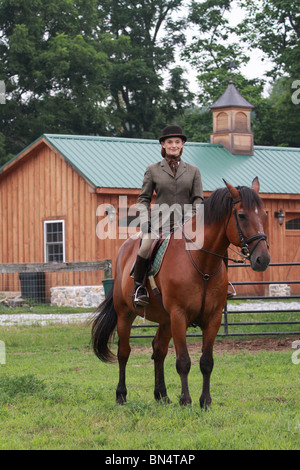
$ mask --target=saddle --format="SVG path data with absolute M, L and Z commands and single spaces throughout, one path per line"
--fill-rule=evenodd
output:
M 155 239 L 152 245 L 149 257 L 149 262 L 148 277 L 152 276 L 155 277 L 159 272 L 165 255 L 169 244 L 172 233 L 170 233 L 167 237 L 161 236 L 157 239 Z M 134 261 L 133 265 L 130 272 L 130 276 L 133 277 L 135 262 L 137 261 Z
M 166 237 L 161 236 L 153 242 L 150 253 L 149 260 L 149 266 L 147 274 L 151 288 L 153 293 L 163 309 L 165 310 L 163 303 L 162 296 L 160 291 L 155 281 L 155 278 L 159 272 L 161 267 L 173 232 L 172 232 Z M 134 276 L 134 271 L 135 261 L 134 261 L 130 274 L 133 279 Z
M 150 253 L 150 269 L 148 275 L 149 276 L 153 276 L 155 277 L 159 272 L 164 258 L 170 241 L 170 236 L 172 235 L 169 235 L 165 238 L 160 237 L 159 239 L 155 240 L 152 246 Z

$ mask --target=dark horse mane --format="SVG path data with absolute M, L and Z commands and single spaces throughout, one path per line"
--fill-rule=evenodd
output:
M 231 208 L 232 200 L 231 195 L 226 187 L 220 188 L 214 191 L 209 198 L 204 201 L 204 211 L 205 223 L 209 225 L 210 224 L 221 221 L 229 212 Z M 256 192 L 250 188 L 245 186 L 240 186 L 236 187 L 240 192 L 241 198 L 243 205 L 246 210 L 250 210 L 256 207 L 260 208 L 262 206 L 262 202 L 260 198 Z

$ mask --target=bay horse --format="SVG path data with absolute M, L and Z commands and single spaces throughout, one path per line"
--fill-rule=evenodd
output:
M 114 284 L 103 303 L 98 308 L 92 326 L 92 341 L 94 352 L 99 359 L 105 362 L 111 362 L 116 358 L 108 346 L 116 327 L 119 339 L 117 357 L 119 365 L 119 380 L 116 391 L 116 402 L 123 405 L 126 401 L 125 369 L 131 350 L 129 341 L 132 323 L 137 316 L 145 316 L 148 320 L 158 323 L 158 328 L 152 344 L 155 376 L 154 398 L 169 403 L 164 376 L 164 361 L 167 354 L 170 340 L 173 337 L 176 354 L 176 368 L 181 380 L 180 405 L 192 404 L 187 380 L 191 364 L 186 341 L 186 330 L 192 324 L 200 326 L 202 330 L 202 353 L 199 366 L 203 376 L 203 386 L 200 398 L 200 407 L 206 409 L 211 405 L 210 386 L 210 378 L 213 367 L 213 345 L 221 323 L 223 309 L 226 302 L 228 283 L 225 255 L 230 244 L 240 247 L 244 257 L 248 258 L 254 271 L 265 271 L 269 264 L 270 258 L 264 227 L 267 217 L 259 194 L 259 182 L 257 176 L 252 183 L 252 187 L 234 187 L 225 181 L 226 187 L 218 189 L 204 202 L 204 242 L 201 249 L 187 250 L 186 237 L 177 238 L 171 236 L 166 254 L 156 279 L 157 288 L 161 291 L 163 306 L 158 300 L 147 282 L 150 302 L 148 307 L 144 310 L 134 308 L 132 295 L 134 288 L 130 273 L 139 248 L 139 239 L 133 237 L 126 240 L 119 250 L 116 263 Z M 184 226 L 184 230 L 188 231 L 189 220 Z

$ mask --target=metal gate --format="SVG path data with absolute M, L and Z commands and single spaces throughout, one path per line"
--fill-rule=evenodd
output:
M 276 297 L 265 296 L 241 297 L 237 296 L 232 299 L 230 303 L 226 303 L 223 312 L 223 318 L 220 330 L 217 336 L 225 337 L 234 336 L 256 336 L 267 335 L 271 336 L 278 335 L 300 335 L 300 306 L 295 309 L 281 309 L 277 310 L 271 309 L 263 309 L 264 314 L 280 312 L 281 314 L 294 313 L 299 313 L 297 320 L 248 321 L 242 322 L 229 321 L 231 315 L 263 313 L 260 311 L 251 309 L 239 310 L 230 310 L 232 302 L 244 300 L 244 301 L 269 300 L 278 301 L 280 298 L 285 300 L 290 299 L 300 303 L 300 295 L 295 295 L 286 297 L 280 296 Z M 293 329 L 289 331 L 261 331 L 257 332 L 245 331 L 232 331 L 233 328 L 240 326 L 253 326 L 262 326 L 277 325 L 281 326 L 286 325 L 294 325 Z M 233 282 L 232 285 L 250 285 L 285 284 L 300 284 L 300 280 L 284 281 L 273 281 Z M 158 324 L 139 324 L 131 326 L 134 330 L 143 328 L 150 329 L 157 328 Z M 130 338 L 153 338 L 156 332 L 149 334 L 132 334 Z M 300 263 L 270 263 L 269 267 L 276 266 L 300 266 Z M 187 337 L 202 337 L 200 328 L 196 328 L 196 333 L 191 333 L 189 328 L 187 333 Z M 248 267 L 250 265 L 229 265 L 228 267 Z

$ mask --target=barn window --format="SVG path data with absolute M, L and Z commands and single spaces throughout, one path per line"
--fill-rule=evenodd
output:
M 295 218 L 287 222 L 286 223 L 286 229 L 289 230 L 300 230 L 300 217 L 296 218 Z
M 56 220 L 54 221 L 45 221 L 44 224 L 45 250 L 45 262 L 65 262 L 65 239 L 64 220 Z

